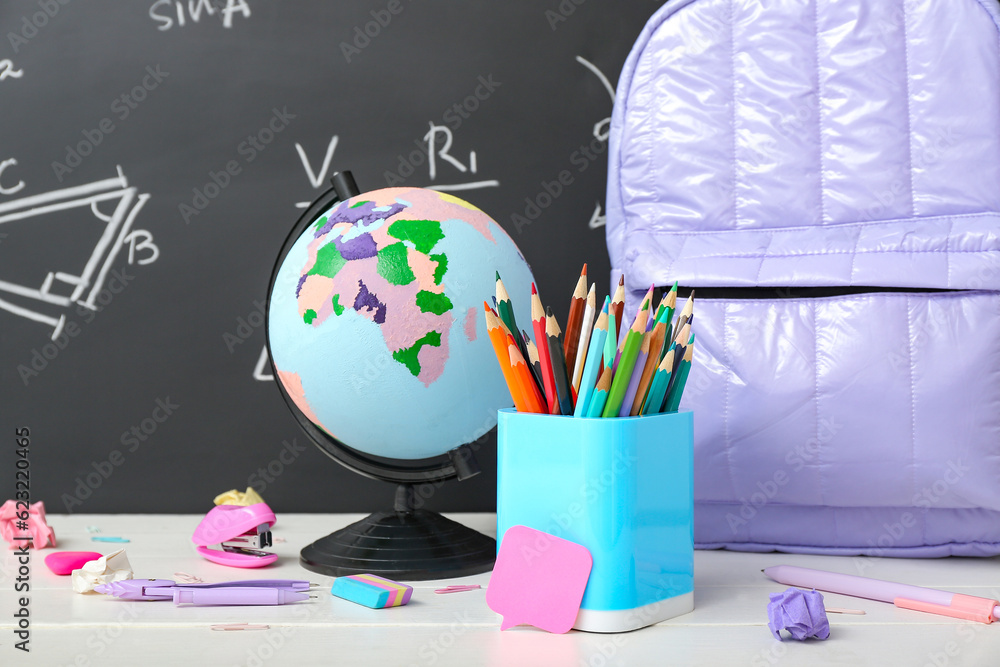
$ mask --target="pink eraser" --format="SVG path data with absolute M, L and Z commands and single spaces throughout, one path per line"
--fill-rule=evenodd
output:
M 86 563 L 101 558 L 102 554 L 94 552 L 68 552 L 55 552 L 50 554 L 45 557 L 44 561 L 47 567 L 56 575 L 69 575 L 73 570 L 81 568 Z
M 503 616 L 501 631 L 520 624 L 528 624 L 553 633 L 566 633 L 574 626 L 593 563 L 590 552 L 586 547 L 552 535 L 523 526 L 512 526 L 503 536 L 492 575 L 486 593 L 486 600 L 489 608 Z

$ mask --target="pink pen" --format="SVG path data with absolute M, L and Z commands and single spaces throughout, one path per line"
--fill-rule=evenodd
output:
M 986 623 L 1000 619 L 1000 601 L 887 581 L 780 564 L 762 570 L 768 577 L 781 584 L 813 589 L 891 603 L 898 607 Z

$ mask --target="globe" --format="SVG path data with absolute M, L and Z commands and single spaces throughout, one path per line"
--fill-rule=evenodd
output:
M 530 328 L 528 303 L 532 273 L 515 243 L 497 223 L 472 204 L 449 194 L 418 188 L 387 188 L 355 196 L 331 206 L 297 238 L 278 268 L 270 298 L 268 325 L 269 348 L 277 379 L 300 412 L 319 429 L 348 447 L 376 456 L 394 459 L 422 459 L 438 456 L 485 434 L 497 423 L 497 409 L 512 403 L 485 327 L 482 303 L 493 295 L 498 272 L 513 300 L 519 326 Z

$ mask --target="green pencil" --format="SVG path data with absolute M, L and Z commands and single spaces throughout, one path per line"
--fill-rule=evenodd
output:
M 606 418 L 618 416 L 634 370 L 637 358 L 648 319 L 651 297 L 647 294 L 626 336 L 620 360 L 612 382 L 605 408 L 602 416 Z
M 521 331 L 517 326 L 511 301 L 509 296 L 498 272 L 496 272 L 496 289 L 497 313 L 501 320 L 507 327 L 510 332 L 514 335 L 515 341 L 524 358 L 528 360 L 528 352 L 525 344 L 522 338 L 516 333 Z

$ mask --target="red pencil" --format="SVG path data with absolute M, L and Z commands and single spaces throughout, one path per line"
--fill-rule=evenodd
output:
M 559 406 L 555 386 L 555 382 L 546 335 L 546 319 L 545 312 L 533 282 L 532 284 L 531 307 L 531 318 L 541 366 L 545 397 L 549 414 L 559 414 Z

